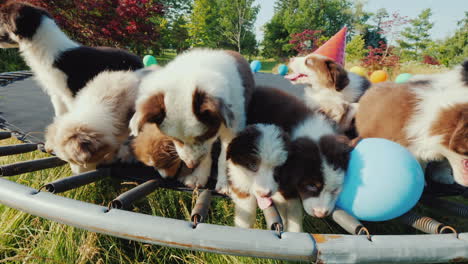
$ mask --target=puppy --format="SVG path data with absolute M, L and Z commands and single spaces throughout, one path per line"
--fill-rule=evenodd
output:
M 231 192 L 231 197 L 235 203 L 235 225 L 239 227 L 248 228 L 252 228 L 255 222 L 257 203 L 261 209 L 265 209 L 272 205 L 272 196 L 278 189 L 278 169 L 286 162 L 288 154 L 289 138 L 280 128 L 274 125 L 257 124 L 249 126 L 230 142 L 227 151 L 227 171 Z
M 134 112 L 134 107 L 139 83 L 139 79 L 135 73 L 125 71 L 105 72 L 99 74 L 92 80 L 78 93 L 72 110 L 55 118 L 52 124 L 48 126 L 46 133 L 46 148 L 49 152 L 53 150 L 58 157 L 70 163 L 73 173 L 79 173 L 95 169 L 97 165 L 113 160 L 121 145 L 127 138 L 130 132 L 128 126 L 130 118 Z
M 145 78 L 142 83 L 136 106 L 136 113 L 132 119 L 131 124 L 132 133 L 136 136 L 146 123 L 153 123 L 157 125 L 161 132 L 173 138 L 178 155 L 188 167 L 197 169 L 186 182 L 189 186 L 204 186 L 207 182 L 210 173 L 211 163 L 210 153 L 213 142 L 219 137 L 221 142 L 221 152 L 218 163 L 218 180 L 216 188 L 218 192 L 228 193 L 226 171 L 226 150 L 228 145 L 238 132 L 242 131 L 246 124 L 246 108 L 255 85 L 253 75 L 247 62 L 240 54 L 232 51 L 205 49 L 195 49 L 178 56 L 161 70 Z
M 131 143 L 134 155 L 135 155 L 136 159 L 147 165 L 155 168 L 163 178 L 171 177 L 175 177 L 181 166 L 182 161 L 177 154 L 173 140 L 161 133 L 155 124 L 145 124 L 142 131 Z
M 344 136 L 338 135 L 334 122 L 318 111 L 319 107 L 307 107 L 300 99 L 274 88 L 264 87 L 256 87 L 249 106 L 248 117 L 248 124 L 264 123 L 277 125 L 290 135 L 291 141 L 288 158 L 279 175 L 279 191 L 284 199 L 275 204 L 287 203 L 298 204 L 299 199 L 302 199 L 304 209 L 309 215 L 317 217 L 325 217 L 333 211 L 338 196 L 341 191 L 352 148 L 348 139 Z M 296 222 L 293 229 L 302 231 L 302 223 L 298 222 L 301 211 L 297 209 L 292 222 Z
M 291 82 L 305 84 L 306 103 L 314 107 L 318 103 L 323 112 L 337 122 L 344 131 L 350 128 L 358 105 L 353 103 L 357 102 L 359 99 L 370 86 L 370 82 L 365 78 L 353 73 L 348 72 L 340 65 L 328 57 L 316 54 L 310 54 L 303 57 L 295 57 L 290 60 L 289 67 L 293 73 L 286 76 Z
M 408 82 L 404 84 L 386 83 L 377 84 L 362 97 L 356 117 L 356 126 L 360 137 L 365 138 L 372 137 L 385 138 L 396 142 L 408 148 L 421 163 L 423 169 L 428 162 L 446 158 L 450 163 L 454 176 L 447 174 L 445 178 L 434 179 L 444 183 L 451 183 L 455 181 L 464 186 L 468 186 L 468 60 L 461 65 L 448 72 L 439 74 L 415 76 Z
M 123 50 L 103 47 L 95 48 L 83 46 L 69 39 L 58 27 L 49 13 L 44 9 L 25 3 L 17 1 L 10 1 L 0 7 L 0 48 L 19 48 L 23 58 L 34 73 L 36 78 L 45 91 L 51 98 L 56 116 L 62 115 L 71 109 L 75 97 L 82 88 L 99 73 L 104 71 L 135 70 L 143 67 L 142 62 L 138 57 Z

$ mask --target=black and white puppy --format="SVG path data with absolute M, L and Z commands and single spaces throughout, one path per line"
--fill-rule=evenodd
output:
M 356 74 L 347 71 L 340 65 L 328 57 L 316 54 L 310 54 L 306 56 L 291 58 L 290 60 L 289 67 L 292 73 L 285 77 L 295 84 L 305 84 L 305 100 L 307 104 L 311 104 L 313 108 L 318 104 L 323 112 L 338 123 L 342 130 L 348 130 L 352 125 L 352 121 L 358 106 L 356 103 L 359 99 L 371 85 L 367 79 Z
M 248 117 L 248 124 L 264 123 L 277 125 L 290 135 L 291 141 L 288 158 L 279 175 L 279 191 L 284 199 L 284 202 L 302 200 L 304 209 L 309 215 L 317 217 L 325 217 L 333 211 L 338 196 L 341 191 L 352 148 L 348 139 L 344 136 L 338 134 L 334 122 L 321 113 L 318 105 L 314 108 L 307 106 L 298 98 L 275 88 L 265 87 L 256 87 L 249 106 Z M 291 224 L 296 221 L 294 231 L 302 231 L 302 224 L 297 222 L 302 211 L 296 209 Z M 279 199 L 275 204 L 280 204 Z
M 172 138 L 179 156 L 189 168 L 197 168 L 190 178 L 186 178 L 185 184 L 192 186 L 202 186 L 206 184 L 211 170 L 211 158 L 209 154 L 213 143 L 219 136 L 221 143 L 221 151 L 218 164 L 218 180 L 216 188 L 220 193 L 228 193 L 228 186 L 226 174 L 226 150 L 229 143 L 246 125 L 246 109 L 253 90 L 255 86 L 253 76 L 248 63 L 239 53 L 230 51 L 207 49 L 194 49 L 178 56 L 160 71 L 151 74 L 143 79 L 136 105 L 136 112 L 130 123 L 132 134 L 136 136 L 146 123 L 155 123 L 162 133 Z
M 143 67 L 140 58 L 123 50 L 104 47 L 96 48 L 83 46 L 70 39 L 59 28 L 50 14 L 44 9 L 25 3 L 17 1 L 10 1 L 0 7 L 0 48 L 19 48 L 22 56 L 34 73 L 37 80 L 50 97 L 55 111 L 56 116 L 62 115 L 72 108 L 72 104 L 77 93 L 92 79 L 99 73 L 104 71 L 135 70 Z
M 288 154 L 289 138 L 283 130 L 275 125 L 255 124 L 248 127 L 232 140 L 227 150 L 227 172 L 231 193 L 231 197 L 235 203 L 235 225 L 239 227 L 248 228 L 252 228 L 255 222 L 257 203 L 262 210 L 272 205 L 272 197 L 278 189 L 278 176 L 279 169 L 286 162 Z

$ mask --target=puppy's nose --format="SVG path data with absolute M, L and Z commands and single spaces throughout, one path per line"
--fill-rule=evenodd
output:
M 329 211 L 324 209 L 313 209 L 313 212 L 314 216 L 319 217 L 317 218 L 322 218 L 326 217 L 329 213 Z
M 199 162 L 195 161 L 190 161 L 186 162 L 187 167 L 191 169 L 195 169 L 199 164 Z
M 256 193 L 257 196 L 262 198 L 266 198 L 271 197 L 272 193 L 272 191 L 270 190 L 257 190 Z

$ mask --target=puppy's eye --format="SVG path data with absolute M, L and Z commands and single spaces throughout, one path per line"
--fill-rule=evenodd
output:
M 307 191 L 315 193 L 318 192 L 318 187 L 314 185 L 306 185 L 305 187 Z

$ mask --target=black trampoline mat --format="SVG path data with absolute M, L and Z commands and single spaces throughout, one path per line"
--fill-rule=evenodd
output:
M 42 89 L 32 76 L 29 78 L 13 82 L 5 86 L 0 86 L 0 117 L 4 120 L 0 120 L 7 129 L 13 131 L 17 131 L 25 135 L 27 140 L 33 142 L 43 142 L 44 138 L 44 132 L 47 125 L 51 123 L 54 115 L 54 111 L 48 95 L 44 93 Z
M 17 131 L 24 135 L 26 140 L 37 143 L 44 141 L 44 132 L 46 127 L 52 122 L 54 115 L 53 107 L 48 96 L 34 79 L 33 76 L 25 79 L 13 82 L 5 86 L 0 86 L 0 126 L 12 131 Z M 275 87 L 290 93 L 302 99 L 304 98 L 304 91 L 303 86 L 293 85 L 287 80 L 280 75 L 265 73 L 254 73 L 256 84 L 258 85 Z

